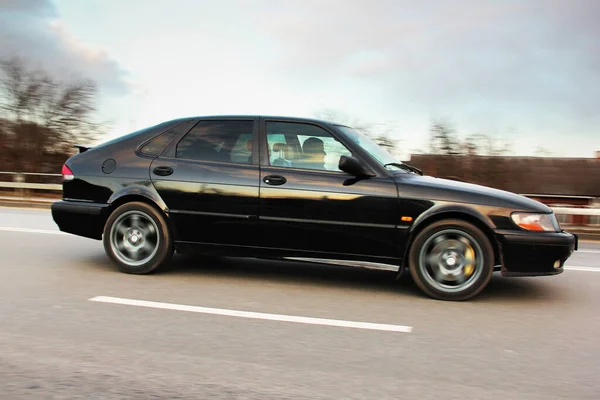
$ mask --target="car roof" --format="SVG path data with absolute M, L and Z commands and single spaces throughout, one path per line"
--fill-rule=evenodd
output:
M 168 120 L 164 120 L 153 125 L 147 126 L 135 131 L 114 138 L 105 142 L 102 142 L 93 147 L 100 148 L 115 144 L 120 144 L 124 141 L 130 139 L 139 138 L 140 136 L 145 138 L 153 136 L 160 130 L 167 129 L 166 127 L 173 126 L 188 122 L 199 120 L 222 119 L 253 119 L 260 118 L 269 119 L 292 122 L 305 122 L 338 127 L 345 125 L 330 121 L 313 118 L 288 116 L 274 115 L 242 114 L 215 114 L 213 115 L 192 115 L 173 118 Z
M 343 124 L 339 123 L 328 120 L 321 119 L 308 117 L 292 116 L 278 115 L 256 114 L 215 114 L 213 115 L 199 115 L 187 117 L 185 118 L 200 119 L 217 119 L 221 118 L 226 119 L 255 118 L 282 120 L 288 121 L 307 122 L 330 125 L 339 126 L 346 126 Z

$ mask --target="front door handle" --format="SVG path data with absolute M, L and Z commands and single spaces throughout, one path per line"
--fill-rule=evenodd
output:
M 155 167 L 153 171 L 155 175 L 163 176 L 167 176 L 172 174 L 173 173 L 173 169 L 170 167 L 164 166 Z
M 286 178 L 282 176 L 276 175 L 270 175 L 264 177 L 263 180 L 266 184 L 273 185 L 281 185 L 287 182 Z

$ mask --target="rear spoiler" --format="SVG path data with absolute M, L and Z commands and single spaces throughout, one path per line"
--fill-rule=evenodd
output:
M 92 148 L 82 145 L 77 145 L 77 144 L 73 146 L 79 149 L 79 153 L 83 153 Z

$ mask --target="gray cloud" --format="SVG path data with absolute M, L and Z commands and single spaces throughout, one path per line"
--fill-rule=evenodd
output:
M 552 128 L 593 132 L 600 122 L 597 106 L 600 102 L 600 24 L 596 21 L 600 13 L 600 0 L 531 0 L 527 1 L 467 0 L 455 1 L 435 0 L 418 3 L 413 1 L 345 1 L 303 1 L 300 6 L 289 2 L 269 3 L 270 10 L 264 12 L 259 28 L 279 45 L 281 74 L 300 74 L 304 77 L 313 76 L 315 86 L 334 77 L 352 82 L 373 83 L 379 88 L 380 100 L 386 100 L 402 109 L 403 105 L 417 105 L 431 114 L 460 115 L 462 120 L 474 122 L 473 126 L 485 126 L 486 121 L 503 121 L 514 126 L 522 125 L 540 130 Z
M 103 93 L 118 95 L 124 94 L 129 91 L 125 72 L 120 68 L 119 64 L 110 58 L 105 52 L 86 46 L 73 38 L 57 18 L 56 10 L 50 0 L 0 0 L 0 58 L 20 57 L 35 67 L 42 67 L 54 76 L 65 80 L 87 78 L 92 79 L 96 82 Z

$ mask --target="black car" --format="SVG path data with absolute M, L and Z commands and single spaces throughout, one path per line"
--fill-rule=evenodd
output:
M 169 262 L 174 252 L 194 251 L 231 256 L 273 257 L 299 257 L 311 259 L 350 260 L 398 265 L 400 273 L 407 268 L 418 286 L 430 297 L 447 300 L 464 300 L 479 294 L 486 286 L 495 270 L 505 276 L 539 276 L 561 274 L 565 262 L 577 248 L 577 237 L 562 230 L 550 207 L 519 195 L 476 185 L 424 176 L 420 170 L 400 162 L 370 139 L 350 127 L 313 119 L 255 116 L 212 116 L 175 119 L 127 135 L 92 148 L 79 146 L 79 153 L 68 159 L 63 167 L 63 199 L 52 204 L 52 217 L 62 231 L 103 241 L 106 252 L 122 272 L 136 274 L 151 273 Z

